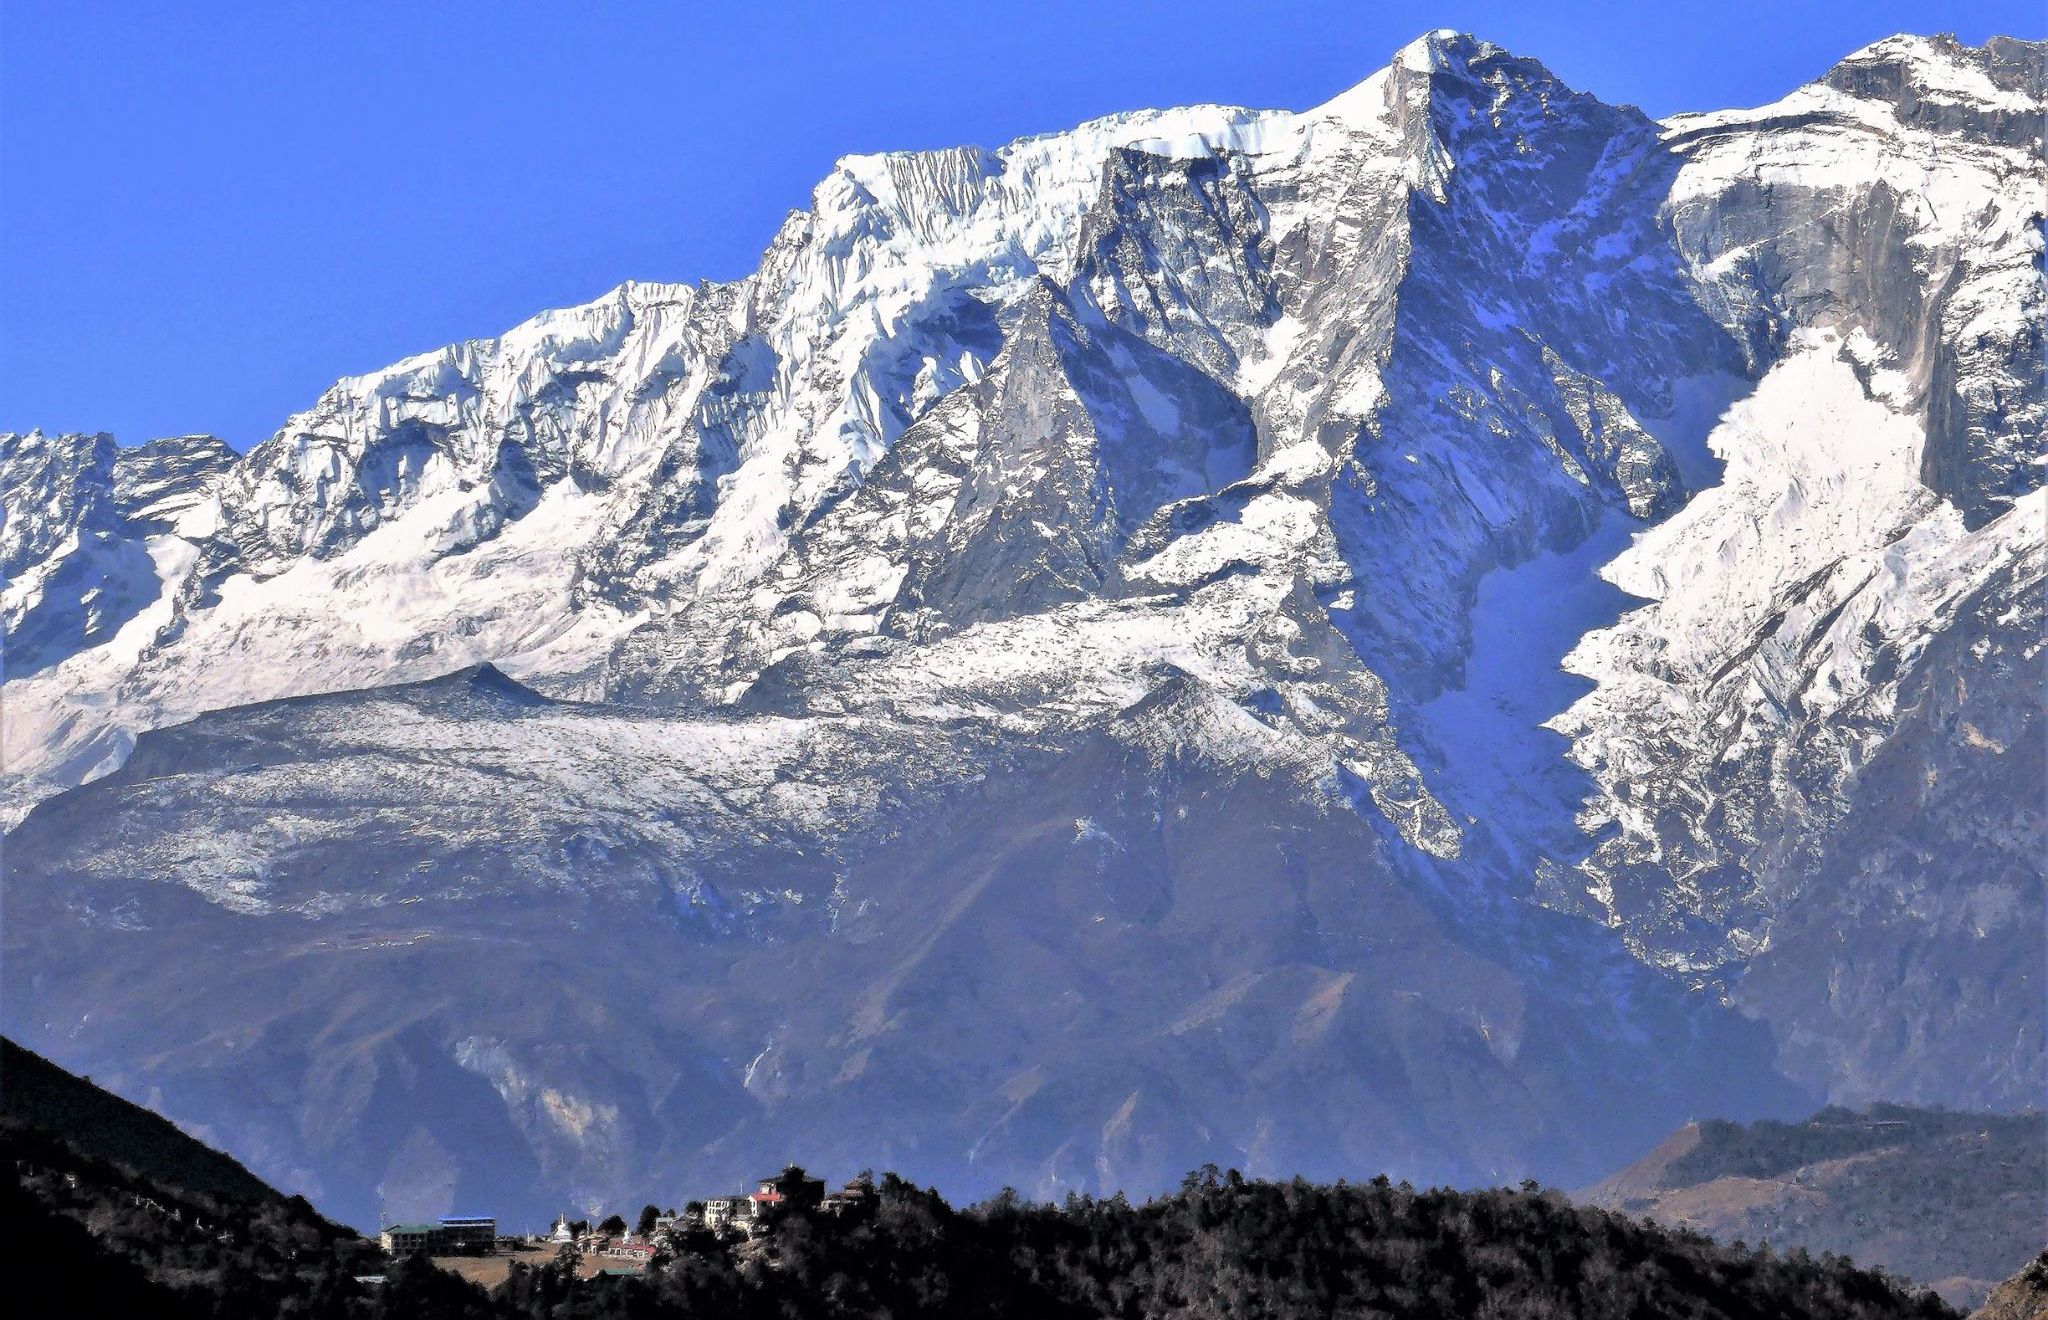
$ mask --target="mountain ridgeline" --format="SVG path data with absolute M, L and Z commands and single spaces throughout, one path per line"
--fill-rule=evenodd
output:
M 1535 60 L 1440 31 L 1333 101 L 1301 113 L 1207 106 L 1123 114 L 1001 147 L 846 157 L 775 233 L 755 274 L 726 284 L 644 284 L 338 383 L 245 456 L 202 438 L 0 437 L 0 621 L 6 626 L 4 1026 L 31 1046 L 208 1133 L 253 1171 L 350 1219 L 485 1209 L 511 1220 L 736 1180 L 799 1151 L 827 1166 L 885 1165 L 970 1196 L 1161 1190 L 1204 1162 L 1266 1178 L 1386 1172 L 1422 1184 L 1587 1183 L 1698 1113 L 1752 1119 L 1881 1101 L 2010 1111 L 2048 1090 L 2041 979 L 2043 491 L 2042 46 L 1905 36 L 1875 43 L 1770 106 L 1654 119 L 1565 85 Z

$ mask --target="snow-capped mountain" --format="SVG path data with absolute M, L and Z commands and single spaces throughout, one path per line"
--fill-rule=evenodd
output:
M 1002 147 L 845 158 L 737 283 L 641 285 L 337 385 L 246 457 L 194 438 L 120 450 L 104 437 L 2 438 L 10 1030 L 217 1133 L 271 1178 L 366 1202 L 631 1196 L 646 1173 L 735 1176 L 794 1149 L 994 1186 L 1145 1185 L 1193 1163 L 1461 1178 L 1601 1173 L 1615 1135 L 1823 1096 L 2016 1105 L 2042 1093 L 2039 662 L 2043 560 L 2042 46 L 1895 37 L 1772 106 L 1656 121 L 1565 87 L 1537 63 L 1445 31 L 1314 111 L 1142 111 Z

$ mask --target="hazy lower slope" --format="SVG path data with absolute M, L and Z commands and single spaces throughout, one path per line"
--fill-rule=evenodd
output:
M 1834 1253 L 1925 1283 L 1965 1309 L 1982 1302 L 1994 1283 L 2047 1239 L 2048 1115 L 1977 1115 L 1879 1105 L 1860 1112 L 1829 1108 L 1802 1123 L 1714 1121 L 1684 1126 L 1641 1160 L 1586 1190 L 1581 1200 L 1733 1241 Z
M 276 703 L 146 735 L 116 774 L 43 805 L 9 839 L 11 864 L 40 879 L 10 900 L 11 921 L 44 934 L 33 985 L 11 963 L 6 990 L 148 1062 L 109 1074 L 230 1135 L 235 1148 L 338 1209 L 486 1205 L 536 1218 L 564 1198 L 581 1205 L 737 1179 L 795 1150 L 820 1163 L 909 1162 L 977 1188 L 1001 1178 L 1037 1190 L 1166 1183 L 1188 1153 L 1332 1176 L 1364 1166 L 1468 1181 L 1591 1174 L 1621 1131 L 1647 1143 L 1704 1098 L 1728 1113 L 1797 1102 L 1770 1074 L 1765 1034 L 1729 1011 L 1694 1000 L 1567 919 L 1530 911 L 1504 933 L 1400 878 L 1399 841 L 1378 838 L 1245 714 L 1236 761 L 1182 743 L 1211 713 L 1198 691 L 1054 742 L 977 742 L 952 723 L 757 718 L 701 724 L 542 699 L 485 669 L 422 685 Z M 189 970 L 232 956 L 232 984 Z

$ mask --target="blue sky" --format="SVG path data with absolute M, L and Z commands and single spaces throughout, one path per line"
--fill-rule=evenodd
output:
M 188 4 L 0 1 L 0 429 L 110 430 L 125 441 L 204 430 L 247 448 L 334 380 L 452 340 L 493 334 L 543 308 L 583 301 L 628 278 L 686 280 L 746 273 L 786 210 L 799 206 L 838 154 L 1004 141 L 1116 110 L 1202 101 L 1305 108 L 1362 79 L 1423 29 L 1458 26 L 1540 59 L 1577 87 L 1657 112 L 1763 102 L 1818 74 L 1844 53 L 1895 30 L 2043 36 L 2042 2 L 1920 3 L 1298 3 L 1106 0 L 971 4 L 291 3 Z

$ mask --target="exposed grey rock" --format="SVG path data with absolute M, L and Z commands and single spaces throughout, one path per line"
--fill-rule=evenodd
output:
M 205 499 L 233 465 L 234 454 L 216 438 L 197 436 L 161 440 L 122 450 L 108 434 L 51 436 L 0 434 L 0 579 L 5 581 L 5 671 L 15 676 L 33 673 L 86 648 L 101 645 L 158 598 L 162 588 L 145 540 L 168 531 L 179 515 Z

